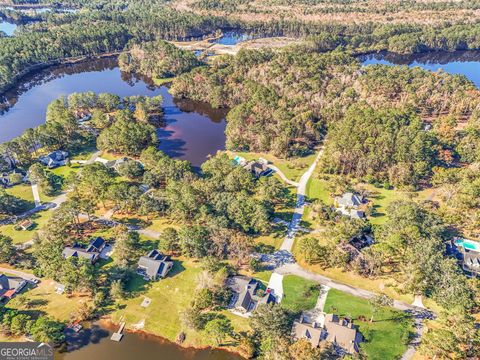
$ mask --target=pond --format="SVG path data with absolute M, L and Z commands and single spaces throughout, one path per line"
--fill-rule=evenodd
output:
M 5 35 L 12 36 L 14 32 L 17 27 L 17 25 L 13 23 L 8 22 L 0 19 L 0 31 L 2 31 L 7 34 Z
M 237 31 L 227 31 L 223 33 L 222 37 L 212 41 L 212 43 L 224 45 L 235 45 L 241 42 L 253 39 L 254 37 L 255 36 L 249 34 Z
M 242 360 L 240 356 L 223 351 L 206 349 L 205 350 L 185 349 L 180 347 L 175 344 L 160 338 L 140 333 L 126 333 L 120 342 L 115 342 L 109 339 L 114 329 L 106 324 L 99 325 L 94 323 L 90 328 L 84 330 L 77 334 L 70 330 L 66 332 L 69 351 L 65 352 L 58 352 L 54 355 L 56 360 L 82 360 L 86 359 L 93 360 L 115 359 L 116 360 L 147 359 L 178 360 Z
M 406 65 L 410 67 L 418 66 L 426 70 L 435 71 L 441 69 L 447 73 L 464 75 L 478 87 L 480 88 L 480 51 L 458 51 L 456 52 L 438 52 L 410 55 L 401 55 L 389 53 L 381 53 L 362 56 L 359 58 L 363 65 L 375 64 L 396 65 Z
M 171 156 L 191 161 L 194 166 L 198 166 L 207 159 L 207 155 L 212 155 L 225 148 L 225 110 L 216 110 L 206 104 L 185 100 L 177 100 L 172 97 L 165 86 L 157 87 L 146 79 L 139 79 L 129 74 L 122 73 L 118 68 L 116 58 L 107 58 L 78 64 L 61 66 L 39 72 L 27 78 L 18 86 L 4 94 L 0 104 L 0 144 L 22 134 L 26 129 L 38 126 L 44 123 L 48 104 L 60 96 L 78 92 L 92 91 L 97 93 L 108 92 L 122 96 L 144 95 L 149 96 L 162 95 L 164 100 L 163 104 L 165 127 L 159 128 L 158 133 L 160 140 L 159 148 Z

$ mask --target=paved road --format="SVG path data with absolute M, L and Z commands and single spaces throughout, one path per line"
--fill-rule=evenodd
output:
M 0 267 L 0 272 L 9 274 L 24 278 L 24 279 L 33 280 L 39 280 L 37 277 L 31 274 L 17 270 L 12 269 L 3 267 Z
M 35 207 L 39 207 L 41 205 L 41 201 L 38 189 L 38 185 L 36 184 L 31 184 L 31 187 L 34 199 L 35 205 Z
M 287 178 L 281 170 L 277 167 L 275 165 L 269 164 L 268 167 L 276 172 L 280 177 L 283 181 L 290 185 L 297 187 L 299 186 L 299 183 L 291 180 Z

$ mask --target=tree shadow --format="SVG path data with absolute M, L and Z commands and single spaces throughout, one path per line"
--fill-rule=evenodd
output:
M 90 344 L 97 344 L 103 339 L 110 335 L 109 331 L 103 329 L 98 325 L 92 324 L 90 328 L 85 328 L 77 333 L 72 329 L 68 328 L 65 330 L 66 342 L 67 343 L 66 348 L 60 349 L 60 352 L 69 352 L 73 351 L 78 350 Z

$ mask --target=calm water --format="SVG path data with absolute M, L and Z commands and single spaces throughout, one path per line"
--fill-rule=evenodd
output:
M 2 31 L 7 34 L 6 35 L 10 36 L 13 35 L 14 32 L 17 27 L 17 25 L 0 19 L 0 31 Z
M 240 42 L 248 40 L 253 39 L 253 36 L 249 34 L 243 33 L 236 31 L 226 31 L 221 38 L 220 38 L 213 41 L 211 42 L 224 45 L 235 45 Z
M 91 329 L 85 330 L 77 334 L 72 332 L 67 334 L 67 341 L 69 344 L 69 352 L 59 353 L 55 354 L 55 360 L 105 360 L 109 359 L 120 360 L 143 359 L 182 360 L 243 360 L 239 356 L 222 351 L 216 350 L 203 350 L 183 349 L 170 342 L 155 337 L 142 334 L 126 333 L 121 342 L 115 342 L 110 340 L 112 329 L 93 325 Z
M 171 156 L 191 161 L 193 165 L 199 165 L 210 155 L 225 147 L 225 110 L 214 110 L 206 104 L 183 100 L 178 102 L 169 93 L 166 87 L 157 88 L 152 84 L 120 72 L 115 59 L 103 59 L 92 62 L 59 67 L 41 72 L 29 78 L 20 86 L 5 94 L 2 100 L 4 113 L 0 113 L 0 142 L 4 142 L 22 134 L 25 129 L 37 126 L 45 122 L 46 109 L 49 103 L 60 96 L 78 92 L 93 91 L 97 93 L 106 92 L 113 93 L 122 96 L 145 95 L 149 96 L 162 95 L 164 99 L 163 107 L 166 126 L 158 131 L 161 143 L 159 147 Z
M 373 64 L 398 65 L 407 65 L 411 67 L 418 66 L 424 69 L 432 71 L 436 71 L 441 69 L 447 73 L 464 75 L 478 87 L 480 87 L 480 51 L 466 51 L 464 52 L 455 52 L 447 53 L 443 52 L 422 54 L 405 56 L 388 53 L 382 53 L 369 55 L 361 57 L 360 59 L 364 65 Z

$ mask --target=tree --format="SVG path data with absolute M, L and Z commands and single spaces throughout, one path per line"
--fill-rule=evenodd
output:
M 0 263 L 6 263 L 11 262 L 13 257 L 15 253 L 15 247 L 13 246 L 13 242 L 11 238 L 7 236 L 0 234 Z
M 375 296 L 369 300 L 370 304 L 372 308 L 372 315 L 370 321 L 371 322 L 373 322 L 374 317 L 379 311 L 382 307 L 393 306 L 393 300 L 383 294 L 381 294 Z
M 115 256 L 114 260 L 115 264 L 121 267 L 129 267 L 135 265 L 141 252 L 140 239 L 138 232 L 134 231 L 129 231 L 127 227 L 123 225 L 121 225 L 115 228 Z
M 261 305 L 253 312 L 249 322 L 253 330 L 261 336 L 261 338 L 275 338 L 285 336 L 289 333 L 291 327 L 291 323 L 288 312 L 282 307 L 270 304 L 268 305 Z
M 41 316 L 31 325 L 30 332 L 32 336 L 35 341 L 40 342 L 59 344 L 65 340 L 65 336 L 63 332 L 64 326 L 62 323 L 45 316 Z
M 161 233 L 159 241 L 159 249 L 163 252 L 170 253 L 170 254 L 178 252 L 180 250 L 179 239 L 177 231 L 173 228 L 168 227 L 170 228 L 167 228 Z
M 179 238 L 180 245 L 182 252 L 185 256 L 191 257 L 200 258 L 206 257 L 209 253 L 211 247 L 211 243 L 210 236 L 208 231 L 205 227 L 201 226 L 186 226 L 181 229 L 178 234 Z
M 208 322 L 205 326 L 205 331 L 207 335 L 211 338 L 214 345 L 218 346 L 233 332 L 233 328 L 231 322 L 228 318 L 218 317 Z
M 310 342 L 306 339 L 301 339 L 294 342 L 289 348 L 289 354 L 292 359 L 313 360 L 317 360 L 322 359 L 322 351 L 318 348 L 313 348 Z
M 114 280 L 111 285 L 110 292 L 111 297 L 116 300 L 120 300 L 125 298 L 125 294 L 123 284 L 121 280 Z
M 19 314 L 14 317 L 13 318 L 10 325 L 10 330 L 13 335 L 19 336 L 24 334 L 28 334 L 30 332 L 30 328 L 32 324 L 32 321 L 30 316 L 25 314 Z

